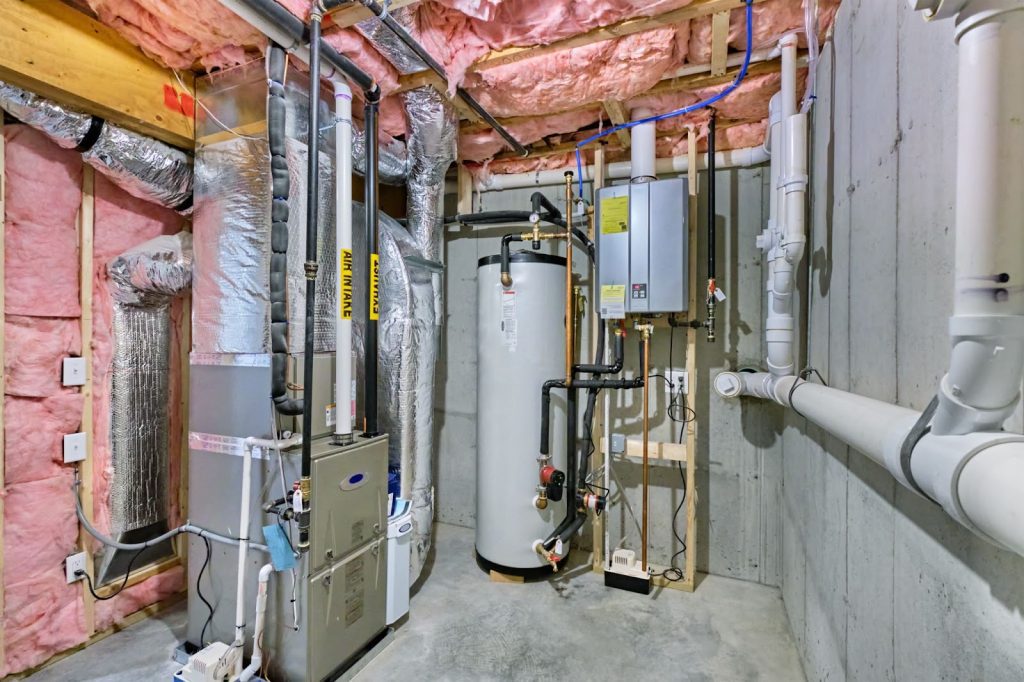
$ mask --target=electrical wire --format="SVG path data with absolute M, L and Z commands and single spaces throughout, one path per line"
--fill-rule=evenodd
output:
M 206 598 L 203 594 L 201 587 L 201 582 L 204 574 L 211 560 L 212 550 L 209 540 L 204 537 L 203 540 L 205 544 L 206 552 L 205 559 L 198 574 L 196 585 L 196 589 L 198 597 L 207 608 L 209 613 L 201 632 L 199 646 L 200 650 L 205 647 L 205 634 L 214 616 L 214 607 Z
M 116 591 L 106 596 L 100 596 L 95 592 L 93 583 L 91 578 L 86 571 L 81 569 L 75 572 L 75 576 L 82 577 L 87 581 L 88 590 L 95 600 L 100 601 L 104 601 L 112 599 L 122 593 L 127 585 L 132 568 L 139 557 L 147 547 L 144 547 L 137 550 L 130 559 L 122 581 Z
M 583 196 L 584 190 L 581 148 L 605 136 L 643 124 L 656 122 L 681 116 L 712 105 L 728 96 L 737 89 L 746 76 L 750 62 L 753 49 L 753 19 L 752 10 L 753 0 L 745 0 L 746 44 L 744 60 L 740 70 L 732 83 L 721 92 L 695 104 L 665 113 L 617 125 L 597 133 L 577 143 L 575 151 L 580 196 Z
M 684 571 L 676 565 L 677 558 L 685 553 L 687 549 L 686 543 L 684 538 L 680 536 L 677 526 L 678 516 L 684 505 L 687 493 L 686 475 L 681 462 L 677 462 L 681 480 L 681 495 L 680 500 L 673 514 L 672 521 L 672 531 L 675 538 L 680 545 L 680 549 L 673 554 L 670 560 L 670 566 L 660 573 L 661 577 L 671 582 L 677 582 L 682 580 L 685 575 Z

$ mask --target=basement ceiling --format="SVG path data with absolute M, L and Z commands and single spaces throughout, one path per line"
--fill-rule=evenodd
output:
M 446 68 L 450 82 L 444 83 L 430 71 L 403 75 L 362 35 L 359 23 L 376 20 L 358 3 L 342 7 L 325 21 L 325 40 L 377 79 L 384 93 L 381 124 L 385 133 L 400 138 L 408 126 L 398 93 L 427 84 L 449 92 L 462 85 L 532 151 L 529 159 L 516 158 L 496 133 L 456 102 L 463 117 L 459 149 L 460 160 L 496 172 L 514 172 L 570 166 L 576 141 L 606 127 L 629 120 L 632 109 L 645 108 L 656 114 L 691 105 L 724 89 L 734 80 L 747 45 L 743 0 L 426 0 L 392 0 L 390 10 Z M 233 66 L 258 57 L 265 42 L 261 35 L 215 0 L 75 0 L 158 62 L 174 69 L 202 72 Z M 779 88 L 778 59 L 771 53 L 780 35 L 800 30 L 800 46 L 806 49 L 804 0 L 754 0 L 752 64 L 742 86 L 715 106 L 719 119 L 719 149 L 753 146 L 765 140 L 769 99 Z M 705 110 L 658 123 L 658 156 L 674 156 L 686 153 L 688 127 L 704 127 L 710 113 Z M 817 0 L 819 40 L 823 40 L 840 0 Z M 626 154 L 628 134 L 606 137 L 610 159 Z M 304 19 L 309 13 L 307 0 L 279 0 L 285 8 Z M 804 88 L 805 74 L 802 70 L 799 88 Z

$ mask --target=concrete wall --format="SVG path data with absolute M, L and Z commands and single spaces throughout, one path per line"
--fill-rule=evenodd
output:
M 704 571 L 776 585 L 781 581 L 780 538 L 781 440 L 777 431 L 782 412 L 771 406 L 748 406 L 708 401 L 710 378 L 724 367 L 755 365 L 762 354 L 762 266 L 754 240 L 767 214 L 767 167 L 719 171 L 716 209 L 719 233 L 718 282 L 729 297 L 719 308 L 719 342 L 708 346 L 702 331 L 698 333 L 696 390 L 690 401 L 699 418 L 698 469 L 698 567 Z M 437 449 L 437 519 L 465 526 L 473 526 L 476 489 L 476 262 L 479 257 L 498 253 L 500 235 L 518 228 L 472 228 L 448 227 L 446 243 L 445 324 L 437 381 L 438 395 L 435 416 Z M 651 561 L 666 566 L 680 547 L 672 532 L 673 513 L 680 502 L 680 474 L 674 465 L 655 465 L 651 475 Z M 653 339 L 652 372 L 662 372 L 668 367 L 670 343 L 674 368 L 686 368 L 686 331 L 660 328 Z M 666 441 L 677 440 L 680 425 L 669 420 L 665 387 L 659 380 L 652 395 L 652 439 Z M 640 434 L 640 395 L 618 394 L 613 403 L 613 430 L 629 435 Z M 484 193 L 476 198 L 474 210 L 525 209 L 532 190 Z M 637 462 L 617 458 L 614 469 L 629 502 L 640 513 L 640 471 Z M 624 503 L 607 512 L 613 544 L 627 531 L 627 546 L 639 550 L 638 533 Z M 636 373 L 637 353 L 635 332 L 626 344 L 626 374 Z M 706 200 L 702 173 L 699 207 L 701 233 L 705 226 Z M 561 206 L 562 188 L 545 188 L 545 193 Z M 705 278 L 704 249 L 698 253 L 698 282 Z M 680 534 L 685 530 L 685 510 L 677 517 Z M 589 548 L 588 528 L 580 544 Z M 703 320 L 703 305 L 694 313 Z M 510 426 L 521 419 L 510 415 Z
M 836 21 L 834 43 L 825 47 L 815 111 L 812 169 L 813 194 L 807 358 L 834 386 L 922 410 L 933 395 L 948 362 L 947 318 L 952 309 L 952 285 L 957 63 L 951 22 L 926 23 L 902 2 L 846 0 Z M 937 507 L 907 491 L 875 464 L 791 413 L 785 417 L 783 508 L 783 595 L 808 679 L 905 680 L 1020 680 L 1024 674 L 1024 581 L 1024 560 L 988 545 L 952 521 Z

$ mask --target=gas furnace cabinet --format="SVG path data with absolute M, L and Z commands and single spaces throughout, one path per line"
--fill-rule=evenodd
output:
M 262 63 L 256 62 L 198 79 L 198 98 L 212 114 L 197 124 L 192 349 L 190 360 L 190 410 L 188 516 L 192 523 L 229 537 L 239 537 L 244 438 L 251 436 L 269 438 L 274 430 L 298 431 L 301 421 L 276 415 L 271 400 L 272 359 L 270 344 L 270 159 L 267 141 L 252 133 L 242 137 L 219 128 L 221 122 L 233 129 L 261 130 L 265 123 L 267 84 Z M 320 143 L 321 183 L 320 277 L 317 281 L 313 401 L 312 504 L 310 550 L 299 559 L 295 571 L 274 572 L 270 579 L 263 650 L 273 679 L 316 681 L 328 679 L 385 630 L 388 437 L 365 439 L 356 434 L 355 445 L 342 448 L 330 444 L 335 404 L 333 322 L 335 300 L 333 174 L 333 131 L 324 130 Z M 287 261 L 288 363 L 291 377 L 301 377 L 305 302 L 303 264 L 305 248 L 306 76 L 293 70 L 288 73 L 286 144 L 290 179 Z M 211 560 L 203 568 L 207 545 L 201 537 L 189 536 L 189 641 L 233 641 L 238 548 L 212 542 Z M 300 476 L 300 453 L 298 449 L 281 453 L 258 451 L 253 463 L 249 537 L 254 542 L 263 543 L 262 527 L 277 524 L 277 517 L 262 513 L 262 505 L 281 497 Z M 251 654 L 258 569 L 270 559 L 257 550 L 247 555 L 245 649 Z M 322 121 L 332 118 L 326 104 L 334 99 L 322 95 Z
M 688 183 L 682 177 L 642 183 L 631 183 L 598 189 L 596 200 L 596 218 L 598 250 L 599 310 L 603 319 L 623 319 L 629 314 L 685 313 L 688 307 Z

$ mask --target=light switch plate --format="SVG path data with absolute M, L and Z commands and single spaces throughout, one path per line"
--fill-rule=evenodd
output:
M 69 584 L 76 582 L 84 578 L 84 572 L 82 576 L 75 575 L 79 571 L 86 571 L 86 552 L 79 552 L 79 553 L 67 556 L 65 561 L 66 577 L 66 582 Z
M 68 357 L 63 360 L 62 371 L 62 382 L 64 386 L 83 386 L 86 382 L 86 362 L 84 358 L 80 357 Z
M 63 435 L 63 451 L 64 463 L 67 464 L 82 461 L 86 459 L 87 440 L 84 432 Z

